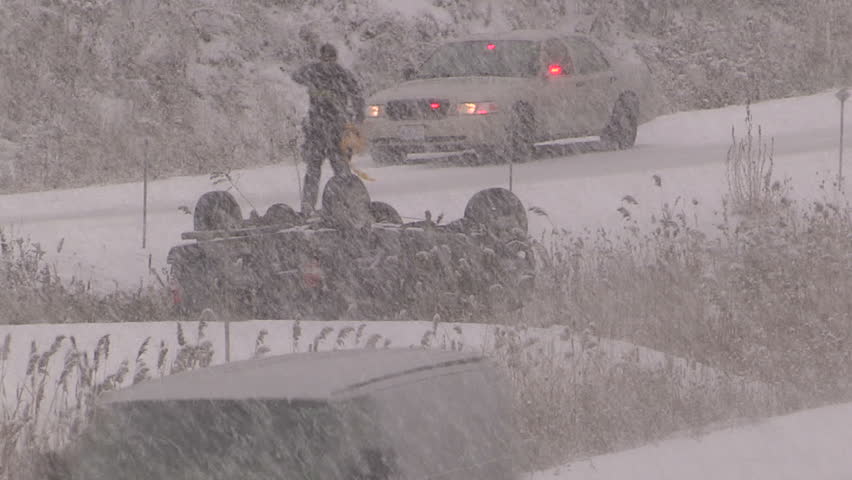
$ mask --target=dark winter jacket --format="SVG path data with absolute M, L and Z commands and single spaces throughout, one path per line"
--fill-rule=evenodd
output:
M 317 62 L 301 68 L 291 76 L 295 82 L 309 87 L 310 104 L 308 120 L 305 126 L 306 133 L 321 131 L 338 133 L 342 134 L 343 126 L 347 123 L 363 121 L 365 104 L 361 91 L 353 75 L 339 64 L 331 62 Z

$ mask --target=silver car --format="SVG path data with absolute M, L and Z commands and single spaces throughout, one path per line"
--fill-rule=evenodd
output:
M 374 160 L 382 164 L 402 162 L 409 153 L 475 151 L 482 160 L 524 161 L 530 157 L 535 143 L 549 140 L 594 136 L 613 148 L 625 149 L 634 146 L 638 124 L 649 116 L 642 108 L 651 93 L 650 73 L 644 65 L 619 61 L 606 54 L 596 42 L 586 36 L 546 31 L 515 31 L 510 33 L 479 35 L 446 43 L 439 47 L 418 70 L 406 72 L 407 81 L 396 87 L 378 92 L 368 99 L 365 128 Z
M 66 477 L 77 479 L 111 478 L 168 479 L 206 479 L 378 480 L 402 478 L 420 479 L 515 480 L 517 476 L 508 392 L 503 379 L 489 362 L 479 355 L 418 349 L 380 349 L 286 355 L 238 362 L 167 376 L 106 395 L 85 435 L 64 455 Z

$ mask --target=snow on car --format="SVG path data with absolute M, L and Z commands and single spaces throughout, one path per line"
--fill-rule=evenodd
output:
M 378 92 L 368 99 L 365 126 L 373 159 L 378 163 L 400 163 L 411 153 L 474 151 L 480 160 L 523 161 L 531 157 L 535 143 L 554 139 L 598 136 L 608 147 L 624 149 L 634 146 L 639 122 L 649 117 L 641 108 L 651 95 L 649 71 L 644 66 L 623 62 L 605 53 L 603 48 L 588 36 L 531 30 L 475 36 L 446 43 L 438 48 L 418 70 L 406 72 L 409 80 L 398 86 Z
M 519 476 L 509 385 L 491 362 L 477 354 L 416 349 L 370 349 L 287 355 L 241 361 L 168 376 L 103 395 L 93 420 L 77 443 L 70 446 L 52 465 L 57 478 L 194 478 L 217 479 L 248 478 L 358 479 L 425 478 L 464 478 L 474 480 L 517 480 Z

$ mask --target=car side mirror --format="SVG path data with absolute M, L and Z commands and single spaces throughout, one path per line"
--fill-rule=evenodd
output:
M 416 76 L 416 71 L 413 67 L 408 67 L 403 70 L 403 77 L 405 81 L 413 80 Z

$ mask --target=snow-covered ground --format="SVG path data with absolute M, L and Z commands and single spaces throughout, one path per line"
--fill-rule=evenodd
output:
M 514 167 L 514 189 L 526 205 L 544 208 L 555 226 L 573 231 L 602 227 L 618 230 L 624 221 L 617 210 L 624 195 L 632 195 L 640 204 L 631 208 L 635 217 L 646 220 L 666 202 L 672 203 L 678 198 L 707 226 L 717 221 L 725 186 L 724 163 L 733 125 L 742 134 L 745 107 L 731 107 L 717 110 L 680 113 L 659 118 L 640 127 L 637 147 L 628 151 L 591 153 L 546 158 Z M 180 233 L 191 229 L 192 217 L 178 210 L 180 206 L 192 207 L 201 193 L 215 188 L 207 176 L 163 179 L 149 185 L 148 248 L 142 249 L 142 184 L 137 183 L 5 196 L 0 197 L 0 225 L 18 235 L 27 236 L 41 243 L 63 274 L 94 281 L 99 288 L 128 287 L 152 280 L 147 274 L 149 258 L 153 267 L 162 269 L 169 248 L 180 241 Z M 775 137 L 775 177 L 790 177 L 798 198 L 821 199 L 820 180 L 832 180 L 836 170 L 838 142 L 838 103 L 831 91 L 812 96 L 771 101 L 752 106 L 755 123 L 761 125 L 765 136 Z M 367 185 L 375 199 L 392 203 L 404 217 L 422 218 L 426 208 L 451 219 L 460 217 L 469 198 L 481 188 L 509 185 L 507 166 L 457 167 L 435 163 L 377 168 L 365 157 L 356 161 L 377 180 Z M 286 160 L 282 164 L 236 173 L 238 185 L 247 198 L 240 198 L 246 217 L 252 204 L 262 213 L 272 203 L 298 204 L 298 172 L 292 161 Z M 531 227 L 536 235 L 552 227 L 549 220 L 533 215 Z M 662 188 L 655 187 L 651 175 L 662 177 Z M 62 252 L 55 249 L 64 238 Z
M 849 449 L 852 444 L 852 403 L 818 409 L 770 419 L 754 424 L 716 431 L 706 435 L 688 438 L 680 437 L 632 450 L 596 457 L 532 475 L 531 480 L 801 480 L 844 480 L 852 478 L 852 456 Z

